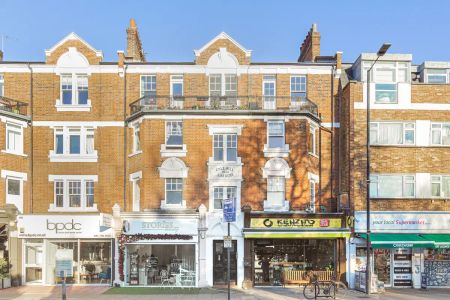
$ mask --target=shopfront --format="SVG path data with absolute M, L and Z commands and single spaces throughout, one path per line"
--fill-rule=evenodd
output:
M 442 287 L 450 287 L 450 213 L 420 212 L 372 212 L 371 217 L 371 256 L 373 260 L 372 271 L 379 281 L 383 282 L 385 287 L 394 287 L 398 288 L 407 287 L 411 288 Z M 352 279 L 349 285 L 354 286 L 355 282 L 354 276 L 357 271 L 366 272 L 366 238 L 365 229 L 366 219 L 365 212 L 355 212 L 355 237 L 350 240 L 349 250 L 350 252 L 349 267 Z
M 111 284 L 113 271 L 112 259 L 114 251 L 114 237 L 111 227 L 111 216 L 106 214 L 96 214 L 94 215 L 26 215 L 18 216 L 18 236 L 22 241 L 22 283 L 27 284 L 52 285 L 60 283 L 64 277 L 67 284 Z
M 198 262 L 198 214 L 186 215 L 150 215 L 146 216 L 133 214 L 122 215 L 123 225 L 122 235 L 118 238 L 119 256 L 119 274 L 123 283 L 128 286 L 168 286 L 191 287 L 197 286 Z
M 341 217 L 318 216 L 310 218 L 303 216 L 282 217 L 278 216 L 252 216 L 249 221 L 249 226 L 244 229 L 244 236 L 250 247 L 250 251 L 246 251 L 246 259 L 249 263 L 247 267 L 246 277 L 251 276 L 246 280 L 251 280 L 254 285 L 267 285 L 274 286 L 286 284 L 297 284 L 307 281 L 307 277 L 312 273 L 322 280 L 332 280 L 336 278 L 341 280 L 345 272 L 345 240 L 350 234 L 348 229 L 342 227 L 343 221 Z

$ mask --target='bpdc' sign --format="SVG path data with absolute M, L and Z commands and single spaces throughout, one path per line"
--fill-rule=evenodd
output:
M 47 225 L 47 230 L 53 231 L 53 229 L 56 233 L 63 232 L 75 231 L 80 231 L 82 230 L 81 223 L 79 223 L 75 222 L 72 218 L 71 222 L 65 222 L 67 223 L 59 222 L 51 222 L 47 219 L 46 221 Z

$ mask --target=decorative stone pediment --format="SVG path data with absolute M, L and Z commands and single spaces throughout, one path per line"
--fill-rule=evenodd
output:
M 166 159 L 159 168 L 160 176 L 162 178 L 186 178 L 188 174 L 188 169 L 189 169 L 181 159 L 175 157 L 171 157 L 171 158 Z
M 266 163 L 263 169 L 263 178 L 267 178 L 269 176 L 283 176 L 286 178 L 290 178 L 290 175 L 291 169 L 288 164 L 284 159 L 280 158 L 273 158 L 266 162 Z

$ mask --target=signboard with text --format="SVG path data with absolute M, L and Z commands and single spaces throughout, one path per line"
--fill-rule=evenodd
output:
M 106 218 L 104 214 L 98 214 L 96 215 L 22 215 L 17 217 L 18 221 L 18 237 L 21 238 L 114 238 L 114 231 L 109 227 L 103 226 Z
M 236 220 L 236 212 L 235 201 L 232 199 L 225 199 L 223 203 L 223 214 L 225 222 L 235 222 Z
M 177 234 L 198 235 L 198 225 L 196 219 L 189 219 L 163 218 L 159 219 L 132 219 L 123 221 L 123 233 L 126 234 Z
M 55 272 L 56 276 L 61 277 L 73 277 L 73 249 L 58 249 L 56 250 L 55 259 Z
M 383 212 L 379 211 L 373 211 L 370 216 L 371 226 L 371 232 L 413 232 L 436 233 L 450 233 L 450 213 L 438 212 L 439 213 L 429 212 L 403 212 L 387 211 Z M 357 211 L 355 214 L 355 232 L 366 232 L 366 211 Z
M 340 218 L 286 218 L 252 218 L 250 224 L 250 228 L 277 228 L 294 229 L 317 228 L 341 228 L 342 222 Z

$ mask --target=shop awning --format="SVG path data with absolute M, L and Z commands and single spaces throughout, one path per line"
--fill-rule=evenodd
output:
M 372 248 L 445 248 L 450 247 L 450 235 L 440 234 L 399 234 L 377 233 L 371 233 L 371 242 Z M 359 234 L 363 238 L 367 238 L 367 234 Z
M 268 231 L 264 231 L 254 232 L 256 231 L 246 232 L 244 230 L 244 237 L 247 238 L 263 239 L 264 238 L 322 238 L 341 238 L 350 237 L 350 232 L 331 232 L 333 231 L 325 232 L 286 232 Z

